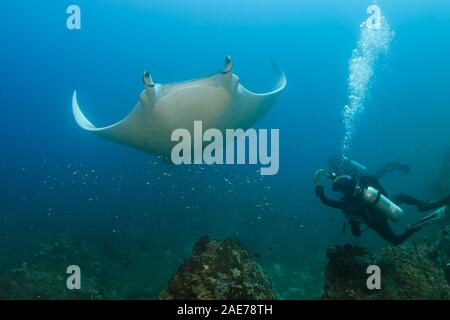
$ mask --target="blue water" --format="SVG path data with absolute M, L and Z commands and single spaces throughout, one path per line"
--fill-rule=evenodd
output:
M 288 298 L 316 298 L 321 292 L 291 290 L 290 286 L 313 288 L 321 285 L 326 248 L 334 244 L 352 242 L 375 249 L 387 244 L 369 230 L 360 238 L 341 233 L 342 213 L 323 207 L 314 195 L 312 177 L 316 169 L 326 166 L 328 157 L 340 151 L 344 132 L 342 113 L 348 97 L 349 61 L 359 38 L 360 25 L 367 17 L 366 10 L 371 1 L 314 1 L 274 0 L 184 1 L 104 0 L 74 1 L 18 1 L 0 2 L 0 99 L 1 111 L 0 270 L 5 270 L 28 258 L 38 250 L 40 243 L 52 241 L 63 231 L 71 229 L 95 252 L 97 243 L 112 241 L 131 242 L 138 238 L 147 240 L 156 260 L 152 290 L 161 291 L 182 260 L 187 257 L 194 242 L 203 234 L 219 238 L 237 234 L 251 252 L 261 254 L 260 264 L 273 275 L 278 292 Z M 81 130 L 72 117 L 71 94 L 76 89 L 85 115 L 99 127 L 113 123 L 123 118 L 135 104 L 142 88 L 141 73 L 148 68 L 155 82 L 165 83 L 206 76 L 221 69 L 227 53 L 233 56 L 234 70 L 246 87 L 254 91 L 270 90 L 272 81 L 269 57 L 273 57 L 286 73 L 288 85 L 276 104 L 254 127 L 280 129 L 280 170 L 278 175 L 261 177 L 254 166 L 170 166 L 147 154 L 100 139 Z M 348 155 L 374 171 L 388 161 L 404 161 L 413 167 L 410 175 L 392 174 L 382 180 L 391 192 L 406 192 L 421 198 L 433 198 L 426 183 L 434 178 L 445 150 L 450 144 L 449 122 L 450 114 L 450 4 L 444 0 L 421 1 L 398 0 L 378 2 L 395 35 L 388 53 L 378 61 L 364 110 L 356 123 L 357 131 Z M 79 5 L 82 13 L 82 29 L 70 31 L 66 28 L 66 8 L 73 3 Z M 397 229 L 419 216 L 411 208 Z

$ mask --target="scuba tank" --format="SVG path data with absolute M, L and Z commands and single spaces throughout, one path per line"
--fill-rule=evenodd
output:
M 367 169 L 366 167 L 359 163 L 344 156 L 343 157 L 343 161 L 344 161 L 356 171 L 361 173 L 362 174 L 366 174 L 368 170 Z
M 331 170 L 336 171 L 336 173 L 341 174 L 349 174 L 351 173 L 361 175 L 367 175 L 368 173 L 368 169 L 363 165 L 351 159 L 344 155 L 335 155 L 328 160 L 329 166 Z
M 390 221 L 395 222 L 399 220 L 403 214 L 403 210 L 389 199 L 383 195 L 380 191 L 370 186 L 364 188 L 359 186 L 357 192 L 359 194 L 359 198 L 364 202 L 372 209 L 387 216 Z

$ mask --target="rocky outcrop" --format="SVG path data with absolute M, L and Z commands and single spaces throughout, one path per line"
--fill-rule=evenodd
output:
M 220 300 L 225 299 L 231 300 L 238 299 L 250 299 L 255 300 L 266 299 L 276 299 L 271 284 L 257 264 L 253 262 L 248 252 L 239 242 L 236 238 L 230 238 L 223 240 L 212 240 L 205 236 L 195 244 L 193 251 L 192 256 L 184 262 L 169 283 L 168 287 L 160 295 L 160 299 L 164 300 L 181 299 L 195 300 L 199 299 L 203 300 L 214 299 Z
M 327 256 L 329 260 L 325 272 L 325 288 L 321 299 L 358 299 L 365 294 L 364 286 L 365 284 L 365 272 L 369 261 L 367 258 L 367 250 L 361 247 L 349 245 L 342 246 L 333 246 L 327 250 Z
M 397 246 L 391 246 L 384 248 L 371 257 L 364 248 L 347 245 L 331 247 L 328 251 L 328 257 L 329 261 L 326 270 L 326 282 L 322 299 L 450 299 L 450 289 L 449 285 L 450 273 L 450 227 L 446 227 L 433 238 L 423 238 Z M 381 290 L 368 290 L 365 282 L 369 276 L 366 272 L 368 265 L 376 265 L 380 267 L 381 273 Z

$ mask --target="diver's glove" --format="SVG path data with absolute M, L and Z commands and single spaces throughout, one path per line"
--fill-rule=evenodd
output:
M 317 185 L 315 189 L 315 194 L 320 198 L 321 198 L 325 196 L 325 191 L 323 186 L 321 185 Z

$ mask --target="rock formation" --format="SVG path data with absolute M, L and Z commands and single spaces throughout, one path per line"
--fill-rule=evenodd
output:
M 324 292 L 321 298 L 325 299 L 450 299 L 450 289 L 449 285 L 450 275 L 450 225 L 442 229 L 434 238 L 422 238 L 396 246 L 387 246 L 371 257 L 364 248 L 349 245 L 343 246 L 336 246 L 329 249 L 327 255 L 329 259 L 325 274 L 326 280 Z M 369 276 L 366 272 L 368 265 L 376 265 L 380 267 L 381 273 L 381 290 L 368 290 L 365 282 Z
M 192 256 L 183 263 L 176 274 L 172 278 L 167 288 L 160 295 L 160 299 L 165 300 L 179 299 L 200 300 L 216 299 L 220 300 L 225 299 L 250 299 L 254 300 L 267 299 L 276 299 L 271 284 L 265 276 L 260 268 L 251 258 L 248 252 L 239 242 L 236 238 L 230 238 L 223 240 L 212 240 L 204 235 L 195 245 L 193 251 Z

